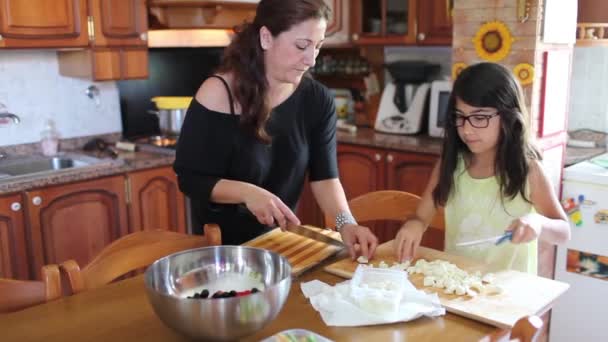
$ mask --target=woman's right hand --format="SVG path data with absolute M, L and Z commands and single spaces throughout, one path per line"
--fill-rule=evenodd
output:
M 287 205 L 282 202 L 280 198 L 268 191 L 260 187 L 252 186 L 245 194 L 244 203 L 251 213 L 253 213 L 259 222 L 272 227 L 275 223 L 280 226 L 281 230 L 285 230 L 288 224 L 300 225 L 300 221 Z
M 399 262 L 403 262 L 406 260 L 410 260 L 414 258 L 417 249 L 420 244 L 421 240 L 426 228 L 421 220 L 413 219 L 405 222 L 395 237 L 394 244 L 395 254 Z

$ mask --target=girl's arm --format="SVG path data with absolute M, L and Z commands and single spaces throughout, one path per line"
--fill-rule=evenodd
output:
M 416 250 L 420 243 L 423 235 L 433 218 L 437 210 L 434 204 L 432 193 L 438 182 L 439 176 L 439 166 L 440 160 L 435 164 L 428 183 L 422 196 L 415 215 L 406 221 L 397 234 L 394 242 L 395 254 L 400 262 L 411 259 L 415 256 Z
M 570 240 L 570 227 L 567 216 L 562 207 L 554 191 L 552 186 L 539 161 L 535 161 L 531 164 L 529 177 L 530 193 L 530 199 L 537 213 L 529 214 L 513 221 L 508 230 L 514 230 L 512 242 L 517 243 L 524 243 L 538 238 L 544 241 L 554 244 L 560 244 Z
M 310 182 L 313 195 L 326 216 L 335 217 L 342 212 L 351 213 L 348 204 L 342 185 L 338 178 L 334 178 Z M 355 224 L 347 224 L 342 227 L 340 233 L 352 259 L 356 258 L 355 244 L 359 245 L 361 250 L 361 254 L 371 260 L 379 241 L 369 228 Z

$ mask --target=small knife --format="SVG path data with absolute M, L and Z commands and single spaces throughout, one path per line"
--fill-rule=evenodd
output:
M 307 228 L 302 226 L 296 225 L 287 225 L 287 231 L 305 237 L 321 242 L 342 248 L 346 247 L 343 242 L 339 240 L 333 238 L 326 235 Z
M 498 245 L 508 240 L 511 240 L 512 236 L 512 231 L 509 231 L 501 235 L 483 239 L 476 240 L 465 242 L 456 243 L 455 246 L 459 247 L 468 246 L 486 243 L 493 243 L 496 245 Z

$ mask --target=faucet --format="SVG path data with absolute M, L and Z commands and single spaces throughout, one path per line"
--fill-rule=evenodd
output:
M 5 118 L 7 118 L 12 119 L 13 123 L 17 124 L 20 123 L 20 117 L 17 115 L 12 113 L 6 112 L 2 113 L 0 113 L 0 119 Z

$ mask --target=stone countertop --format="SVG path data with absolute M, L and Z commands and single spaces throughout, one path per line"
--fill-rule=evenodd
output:
M 170 166 L 174 160 L 174 153 L 171 151 L 162 152 L 141 148 L 136 152 L 130 152 L 118 151 L 118 158 L 113 159 L 94 153 L 89 153 L 78 150 L 65 152 L 71 152 L 88 155 L 102 159 L 102 162 L 88 166 L 66 169 L 50 173 L 40 174 L 33 174 L 25 176 L 11 177 L 0 180 L 0 195 L 19 192 L 43 187 L 93 179 L 101 177 L 121 174 L 134 171 L 157 167 Z
M 397 151 L 423 153 L 429 154 L 440 155 L 442 144 L 442 139 L 438 138 L 434 138 L 427 135 L 402 135 L 382 133 L 377 132 L 371 128 L 361 128 L 359 127 L 355 133 L 350 133 L 342 131 L 338 131 L 337 138 L 338 143 L 359 145 L 368 147 L 388 149 Z

